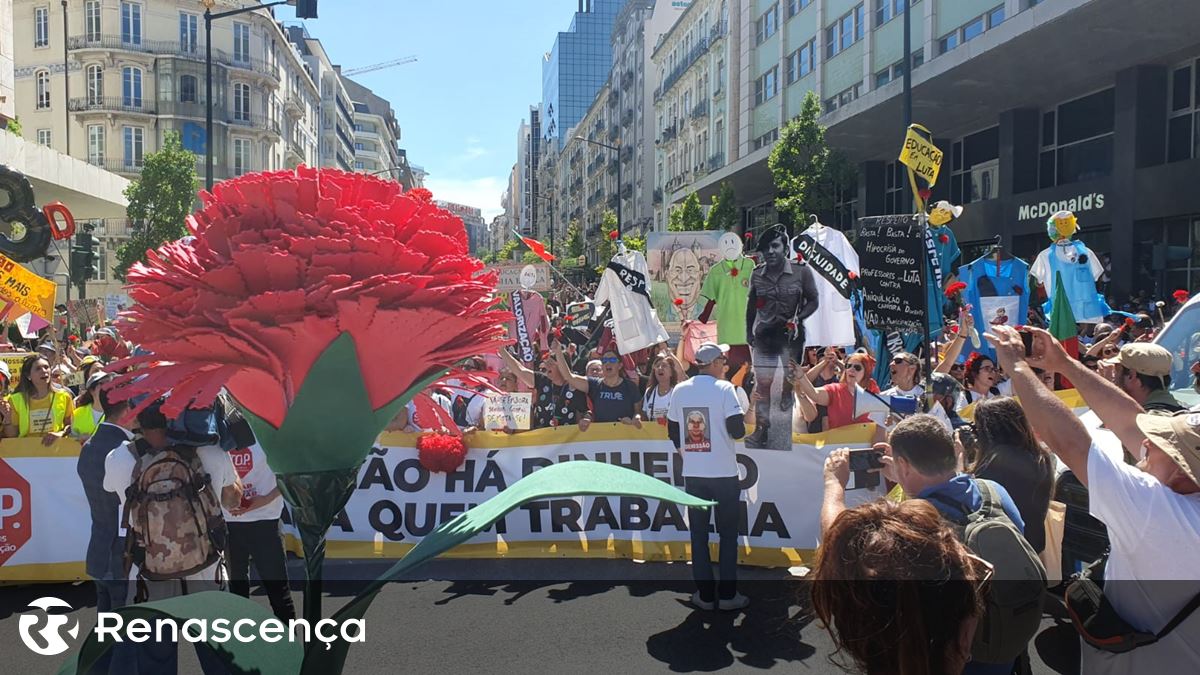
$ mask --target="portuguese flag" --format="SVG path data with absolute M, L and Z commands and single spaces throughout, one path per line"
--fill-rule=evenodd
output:
M 1064 347 L 1071 356 L 1075 358 L 1079 357 L 1078 330 L 1075 318 L 1068 300 L 1060 273 L 1056 273 L 1055 290 L 1049 322 L 1049 331 Z
M 552 262 L 557 258 L 547 251 L 543 243 L 535 239 L 522 236 L 514 230 L 514 234 L 537 256 L 547 262 Z

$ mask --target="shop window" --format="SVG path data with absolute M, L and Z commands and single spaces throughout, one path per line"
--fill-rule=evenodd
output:
M 1039 189 L 1100 178 L 1111 175 L 1113 160 L 1113 133 L 1115 113 L 1115 92 L 1111 88 L 1060 105 L 1043 116 L 1042 152 L 1039 159 Z
M 995 198 L 997 194 L 999 143 L 999 127 L 993 127 L 965 137 L 952 145 L 952 160 L 950 182 L 951 190 L 950 201 L 955 204 L 963 204 Z
M 1167 126 L 1167 162 L 1175 162 L 1200 157 L 1200 62 L 1186 64 L 1172 71 L 1169 106 L 1170 111 Z

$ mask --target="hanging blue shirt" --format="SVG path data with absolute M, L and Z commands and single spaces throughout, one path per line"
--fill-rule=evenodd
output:
M 944 290 L 950 276 L 954 270 L 953 265 L 962 255 L 954 234 L 949 226 L 928 228 L 939 261 L 935 272 L 932 258 L 927 267 L 930 336 L 936 339 L 943 327 L 943 312 L 946 301 Z M 942 241 L 943 235 L 947 241 Z
M 1019 298 L 1016 316 L 1010 316 L 1007 325 L 1014 327 L 1027 323 L 1029 304 L 1029 266 L 1022 260 L 1015 258 L 1003 260 L 997 265 L 993 256 L 979 258 L 959 268 L 958 273 L 959 280 L 967 284 L 967 288 L 963 291 L 966 302 L 972 305 L 972 313 L 977 331 L 982 335 L 991 324 L 991 317 L 985 317 L 982 297 L 1006 297 Z M 981 346 L 973 349 L 995 361 L 996 357 L 990 344 L 983 340 Z M 965 358 L 969 350 L 964 350 L 960 360 Z

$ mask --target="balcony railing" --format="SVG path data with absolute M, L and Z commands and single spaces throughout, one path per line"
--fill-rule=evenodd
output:
M 113 173 L 134 174 L 140 173 L 143 167 L 143 161 L 126 161 L 122 159 L 111 159 L 101 160 L 97 159 L 88 161 L 93 165 Z
M 635 149 L 633 145 L 627 145 L 622 148 L 621 153 L 621 161 L 626 162 L 630 162 L 633 158 Z
M 618 160 L 614 160 L 607 163 L 607 173 L 611 175 L 616 173 L 618 168 Z
M 275 135 L 281 135 L 281 129 L 278 121 L 269 117 L 262 115 L 252 114 L 251 116 L 239 118 L 233 115 L 228 115 L 225 120 L 231 125 L 256 129 L 266 131 Z
M 608 107 L 613 108 L 618 108 L 620 104 L 619 101 L 619 96 L 614 94 L 610 94 L 608 101 Z
M 653 192 L 653 203 L 658 204 L 662 202 L 663 198 L 663 188 L 656 188 Z
M 728 33 L 728 21 L 720 21 L 715 24 L 710 31 L 709 40 L 710 44 L 714 43 L 721 38 L 725 37 Z
M 697 60 L 708 50 L 710 43 L 709 38 L 705 37 L 699 40 L 695 46 L 689 51 L 669 74 L 665 77 L 660 85 L 655 91 L 654 99 L 657 103 L 683 75 L 693 63 Z
M 353 148 L 354 146 L 354 142 L 352 138 L 346 133 L 340 125 L 335 125 L 336 134 L 348 147 Z
M 663 129 L 660 138 L 660 142 L 667 142 L 673 140 L 677 134 L 677 128 L 675 124 L 673 124 Z
M 708 159 L 707 164 L 709 172 L 714 171 L 724 166 L 725 164 L 725 157 L 724 153 L 717 153 Z
M 635 112 L 633 108 L 629 108 L 625 110 L 622 116 L 622 121 L 621 125 L 624 127 L 628 127 L 635 119 Z
M 620 128 L 615 124 L 610 127 L 608 134 L 608 140 L 615 141 L 619 137 L 620 133 Z
M 206 59 L 203 45 L 184 42 L 164 40 L 124 40 L 120 34 L 102 34 L 100 35 L 79 35 L 68 38 L 68 47 L 73 50 L 98 49 L 130 51 L 151 54 L 177 57 L 202 62 Z M 213 62 L 226 66 L 268 75 L 278 79 L 278 69 L 266 61 L 254 58 L 231 54 L 223 50 L 213 49 Z
M 692 110 L 690 116 L 692 120 L 697 120 L 708 116 L 709 112 L 709 102 L 706 100 L 701 100 Z
M 72 112 L 118 112 L 155 115 L 155 101 L 145 97 L 138 99 L 119 97 L 83 97 L 70 99 L 68 108 Z

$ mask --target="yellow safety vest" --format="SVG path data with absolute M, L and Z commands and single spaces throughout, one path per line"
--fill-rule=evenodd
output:
M 50 393 L 53 398 L 51 407 L 52 419 L 51 432 L 56 432 L 64 430 L 67 410 L 73 400 L 69 391 L 54 390 Z M 19 436 L 23 437 L 28 435 L 30 424 L 29 406 L 24 394 L 14 393 L 9 398 L 18 421 Z
M 86 440 L 93 435 L 98 427 L 99 423 L 104 421 L 103 414 L 97 422 L 94 413 L 94 404 L 89 404 L 75 409 L 73 416 L 71 428 L 71 432 L 73 436 Z

